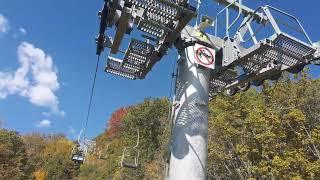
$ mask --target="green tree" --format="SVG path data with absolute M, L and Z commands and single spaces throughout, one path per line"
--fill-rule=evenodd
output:
M 108 128 L 106 132 L 96 138 L 97 146 L 98 151 L 105 150 L 108 144 L 107 155 L 105 160 L 101 160 L 94 155 L 89 155 L 88 161 L 83 165 L 81 167 L 80 179 L 159 179 L 163 179 L 164 172 L 167 155 L 169 138 L 168 115 L 169 104 L 167 99 L 146 99 L 145 102 L 126 108 L 126 112 L 115 118 L 115 114 L 119 114 L 119 112 L 123 112 L 122 109 L 115 111 L 109 122 L 118 126 L 111 126 L 116 127 L 118 136 L 114 136 L 112 128 Z M 135 169 L 120 168 L 120 163 L 123 149 L 126 147 L 131 147 L 136 144 L 137 134 L 138 129 L 140 133 L 139 152 L 140 150 L 139 167 Z M 125 159 L 127 160 L 132 160 L 134 156 Z M 116 118 L 116 123 L 114 123 Z
M 210 179 L 246 179 L 250 178 L 261 179 L 292 179 L 296 178 L 309 179 L 315 179 L 320 177 L 320 162 L 319 153 L 320 143 L 319 134 L 320 124 L 319 117 L 320 104 L 319 81 L 309 79 L 305 73 L 298 76 L 283 78 L 281 81 L 265 84 L 263 89 L 260 93 L 253 89 L 245 93 L 241 93 L 233 97 L 217 96 L 210 104 L 209 135 L 209 155 L 208 174 Z
M 33 173 L 33 175 L 35 178 L 35 180 L 45 180 L 47 177 L 47 172 L 46 171 L 42 169 L 39 169 Z
M 26 175 L 27 165 L 27 158 L 24 145 L 21 136 L 17 133 L 13 131 L 9 131 L 4 129 L 0 129 L 0 175 L 1 179 L 26 179 L 28 175 L 27 173 Z
M 31 174 L 29 175 L 34 176 L 34 172 L 36 171 L 40 172 L 38 173 L 40 176 L 41 172 L 37 170 L 40 169 L 46 160 L 41 157 L 41 153 L 46 146 L 47 145 L 47 141 L 45 136 L 40 134 L 35 133 L 29 134 L 23 136 L 23 142 L 24 142 L 27 155 L 28 163 L 28 174 Z
M 58 136 L 56 137 L 51 137 L 48 141 L 48 143 L 41 153 L 42 158 L 44 162 L 43 166 L 43 170 L 48 173 L 47 174 L 47 179 L 49 180 L 68 179 L 72 179 L 72 178 L 77 176 L 77 166 L 71 161 L 70 156 L 72 150 L 73 144 L 71 141 L 62 136 Z

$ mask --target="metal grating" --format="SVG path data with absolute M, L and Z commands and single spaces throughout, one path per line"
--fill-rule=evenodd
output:
M 150 20 L 142 19 L 141 19 L 138 25 L 138 30 L 142 31 L 157 37 L 157 38 L 161 38 L 165 36 L 171 29 L 163 25 Z
M 128 66 L 124 66 L 122 65 L 122 61 L 118 59 L 112 57 L 108 57 L 108 60 L 107 65 L 105 71 L 108 73 L 114 74 L 116 75 L 130 79 L 136 79 L 136 78 L 138 74 L 139 70 L 136 69 Z
M 259 71 L 265 67 L 271 62 L 274 62 L 278 60 L 276 59 L 279 59 L 277 55 L 278 52 L 272 49 L 273 48 L 267 45 L 263 45 L 263 47 L 262 47 L 253 54 L 250 55 L 252 56 L 247 57 L 247 59 L 241 63 L 241 66 L 244 68 L 245 72 L 255 72 Z
M 278 64 L 284 64 L 291 67 L 306 62 L 306 57 L 310 56 L 316 51 L 312 47 L 307 45 L 300 41 L 290 37 L 283 34 L 279 34 L 276 38 L 268 40 L 266 41 L 271 41 L 271 44 L 267 43 L 262 43 L 259 48 L 254 51 L 249 53 L 245 56 L 239 61 L 241 66 L 243 67 L 246 72 L 257 72 L 264 68 L 271 62 Z
M 175 23 L 173 21 L 178 20 L 179 12 L 179 8 L 182 8 L 178 5 L 182 2 L 181 1 L 171 0 L 131 0 L 130 2 L 136 5 L 145 9 L 143 16 L 140 20 L 138 25 L 138 29 L 144 32 L 148 33 L 157 37 L 157 38 L 161 38 L 167 35 L 167 33 L 173 29 Z
M 146 38 L 148 42 L 151 40 L 152 44 L 146 42 L 134 39 L 130 42 L 129 46 L 125 53 L 123 60 L 116 62 L 111 58 L 110 62 L 108 62 L 105 70 L 110 73 L 125 77 L 132 79 L 144 79 L 147 74 L 152 68 L 166 53 L 179 36 L 181 31 L 196 14 L 196 9 L 189 4 L 187 0 L 123 0 L 125 1 L 111 3 L 106 0 L 104 7 L 104 11 L 99 12 L 101 17 L 111 17 L 110 23 L 106 24 L 104 20 L 101 19 L 99 37 L 103 37 L 107 27 L 117 26 L 111 49 L 111 54 L 115 54 L 122 51 L 117 48 L 122 42 L 124 33 L 130 34 L 132 29 L 131 28 L 136 28 L 142 32 L 141 34 L 143 38 Z M 127 24 L 121 23 L 123 14 L 128 15 L 125 20 L 128 20 Z M 120 19 L 112 17 L 115 17 L 115 11 L 122 13 Z M 101 49 L 102 43 L 96 45 L 100 53 L 104 49 Z M 107 12 L 105 6 L 109 8 Z M 130 28 L 127 27 L 129 23 Z
M 172 16 L 164 15 L 159 12 L 155 11 L 154 12 L 150 11 L 145 11 L 144 19 L 148 19 L 148 20 L 157 22 L 158 23 L 166 25 L 170 25 L 170 24 L 174 19 L 174 17 Z
M 150 12 L 158 12 L 159 14 L 160 15 L 168 17 L 176 17 L 178 13 L 177 7 L 184 1 L 170 0 L 128 0 L 129 3 L 133 3 L 132 4 L 145 9 Z
M 148 43 L 136 39 L 132 39 L 126 52 L 123 63 L 123 66 L 128 68 L 131 69 L 136 69 L 140 71 L 141 70 L 144 68 L 150 57 L 150 55 L 153 51 L 154 50 L 154 46 Z
M 228 84 L 227 83 L 221 80 L 213 78 L 213 79 L 210 80 L 209 88 L 212 89 L 224 87 Z
M 209 86 L 210 92 L 211 90 L 213 94 L 217 89 L 223 88 L 232 82 L 237 77 L 237 73 L 236 71 L 232 69 L 228 69 L 218 74 L 212 75 L 210 81 Z
M 140 67 L 144 65 L 147 62 L 147 58 L 144 56 L 138 55 L 130 52 L 128 53 L 127 54 L 124 60 L 124 64 L 127 64 L 132 67 Z
M 146 42 L 135 39 L 132 39 L 129 45 L 128 50 L 129 51 L 135 54 L 140 54 L 138 55 L 146 56 L 150 54 L 154 49 L 154 46 L 153 45 Z
M 314 49 L 310 46 L 298 40 L 288 36 L 289 35 L 281 34 L 277 36 L 277 37 L 273 42 L 275 46 L 285 52 L 292 54 L 292 55 L 302 59 L 308 56 L 309 56 L 315 52 L 315 49 Z
M 227 83 L 218 79 L 213 78 L 210 80 L 209 87 L 209 99 L 211 99 L 220 91 L 225 87 L 227 86 Z
M 137 78 L 133 75 L 128 73 L 125 73 L 125 72 L 113 69 L 111 69 L 107 67 L 105 71 L 105 72 L 119 76 L 130 79 L 134 80 L 135 79 Z
M 225 82 L 229 82 L 233 80 L 234 80 L 237 75 L 237 71 L 233 69 L 229 69 L 225 71 L 219 76 L 219 79 L 223 80 Z

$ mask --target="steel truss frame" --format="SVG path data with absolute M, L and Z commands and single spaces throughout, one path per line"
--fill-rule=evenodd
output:
M 119 52 L 120 45 L 125 34 L 130 34 L 135 26 L 143 33 L 141 37 L 145 40 L 132 39 L 127 50 L 124 53 L 124 59 L 122 60 L 109 56 L 105 71 L 109 73 L 132 79 L 144 79 L 146 75 L 152 68 L 165 54 L 179 36 L 181 31 L 196 14 L 195 8 L 188 5 L 185 0 L 112 0 L 114 1 L 106 0 L 103 9 L 99 13 L 100 19 L 101 19 L 99 36 L 96 38 L 97 46 L 97 53 L 99 56 L 106 46 L 111 49 L 111 54 L 115 54 Z M 116 25 L 116 30 L 113 42 L 104 34 L 107 27 L 111 27 Z

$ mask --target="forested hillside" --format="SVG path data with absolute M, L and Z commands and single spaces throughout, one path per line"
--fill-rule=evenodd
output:
M 320 179 L 320 93 L 318 89 L 320 85 L 320 81 L 310 79 L 303 73 L 299 76 L 283 78 L 277 82 L 269 82 L 264 84 L 262 88 L 250 90 L 244 93 L 240 93 L 232 97 L 228 97 L 221 94 L 210 101 L 209 132 L 208 179 Z M 163 179 L 166 171 L 166 162 L 168 157 L 170 130 L 168 115 L 170 102 L 166 99 L 147 99 L 140 104 L 118 109 L 107 121 L 107 129 L 95 138 L 96 144 L 95 150 L 91 152 L 85 163 L 78 168 L 70 159 L 70 155 L 73 143 L 62 135 L 48 136 L 33 134 L 23 136 L 7 130 L 0 130 L 0 179 L 120 179 Z M 121 168 L 120 163 L 124 147 L 135 147 L 138 129 L 140 134 L 139 148 L 139 165 L 137 169 L 127 168 Z M 127 161 L 132 161 L 136 155 L 133 151 Z
M 37 134 L 31 134 L 22 136 L 15 132 L 2 129 L 0 132 L 0 179 L 6 180 L 31 179 L 35 179 L 39 180 L 46 179 L 70 179 L 77 177 L 79 169 L 70 159 L 70 153 L 74 144 L 62 135 L 48 136 Z
M 250 178 L 259 179 L 320 179 L 320 103 L 320 80 L 309 80 L 304 74 L 298 78 L 294 79 L 284 78 L 271 87 L 266 84 L 260 93 L 252 89 L 247 92 L 231 97 L 217 96 L 210 104 L 210 109 L 211 113 L 209 121 L 209 157 L 208 174 L 210 179 L 246 179 Z

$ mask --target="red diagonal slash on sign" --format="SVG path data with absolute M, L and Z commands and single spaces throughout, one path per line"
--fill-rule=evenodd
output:
M 209 66 L 207 65 L 212 65 L 214 62 L 214 57 L 212 53 L 209 48 L 203 47 L 201 47 L 196 50 L 196 60 L 202 65 Z

